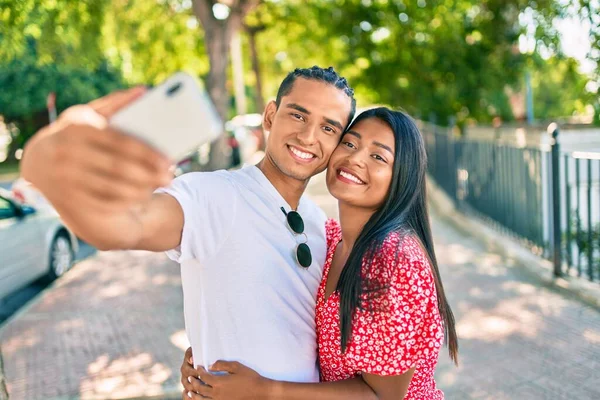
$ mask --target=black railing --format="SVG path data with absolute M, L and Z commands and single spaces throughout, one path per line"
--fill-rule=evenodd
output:
M 589 153 L 576 152 L 568 154 L 562 154 L 561 167 L 562 173 L 560 177 L 563 184 L 565 203 L 560 212 L 564 217 L 562 224 L 565 228 L 561 239 L 563 251 L 563 261 L 567 269 L 567 273 L 574 273 L 578 276 L 585 276 L 590 280 L 600 280 L 600 153 Z
M 463 212 L 473 213 L 504 233 L 520 239 L 536 253 L 553 261 L 555 276 L 564 274 L 584 276 L 593 281 L 600 279 L 600 153 L 561 153 L 558 139 L 558 128 L 553 124 L 549 129 L 548 146 L 505 143 L 494 137 L 484 140 L 475 140 L 465 136 L 454 135 L 451 129 L 423 123 L 421 128 L 426 142 L 429 159 L 429 174 Z

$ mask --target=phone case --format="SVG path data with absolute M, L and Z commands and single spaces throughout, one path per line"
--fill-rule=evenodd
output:
M 133 103 L 111 117 L 109 124 L 114 128 L 143 140 L 165 154 L 174 161 L 178 161 L 203 144 L 213 141 L 224 131 L 223 122 L 207 94 L 201 87 L 196 79 L 187 73 L 180 72 L 168 78 L 165 82 L 154 88 Z

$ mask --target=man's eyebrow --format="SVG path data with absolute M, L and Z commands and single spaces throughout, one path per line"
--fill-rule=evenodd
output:
M 297 104 L 294 103 L 290 103 L 286 105 L 287 108 L 291 108 L 309 115 L 311 114 L 308 110 L 301 106 Z
M 355 131 L 349 130 L 345 133 L 348 134 L 350 134 L 357 137 L 357 138 L 362 139 L 361 135 L 357 132 Z
M 337 121 L 327 118 L 325 118 L 325 121 L 330 124 L 341 130 L 343 130 L 343 127 L 341 123 Z
M 295 103 L 290 103 L 286 105 L 287 108 L 291 108 L 309 115 L 312 113 L 305 108 Z M 340 130 L 343 130 L 343 127 L 341 123 L 335 120 L 328 118 L 324 118 L 326 122 L 334 126 Z

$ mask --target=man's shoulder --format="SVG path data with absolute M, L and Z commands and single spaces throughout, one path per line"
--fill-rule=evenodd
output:
M 230 171 L 224 170 L 217 170 L 219 171 L 201 172 L 191 172 L 180 175 L 173 182 L 173 187 L 193 192 L 201 191 L 206 193 L 210 192 L 213 193 L 223 191 L 231 191 L 235 189 Z
M 324 227 L 327 220 L 327 216 L 321 207 L 313 200 L 309 196 L 305 195 L 303 198 L 304 207 L 307 212 L 311 217 L 311 219 L 319 223 Z

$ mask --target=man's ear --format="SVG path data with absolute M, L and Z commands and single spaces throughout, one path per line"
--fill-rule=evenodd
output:
M 270 131 L 272 126 L 275 115 L 277 111 L 277 105 L 275 101 L 270 101 L 265 108 L 265 111 L 263 115 L 263 119 L 262 123 L 264 131 Z

